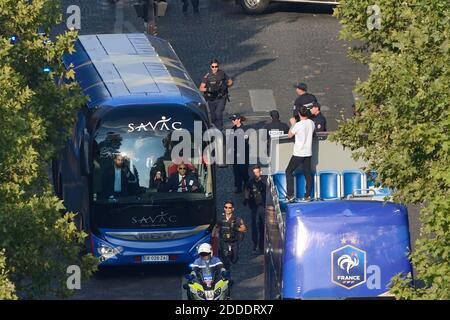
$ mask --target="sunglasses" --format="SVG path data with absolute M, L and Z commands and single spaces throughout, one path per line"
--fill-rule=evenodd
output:
M 186 167 L 179 167 L 178 170 L 186 170 Z
M 215 66 L 211 66 L 211 68 L 218 68 L 220 66 L 216 65 Z
M 225 209 L 231 209 L 234 207 L 230 206 L 224 206 Z

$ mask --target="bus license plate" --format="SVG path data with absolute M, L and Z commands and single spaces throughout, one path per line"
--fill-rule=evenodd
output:
M 167 255 L 146 255 L 142 257 L 142 261 L 147 262 L 160 262 L 169 261 L 169 256 Z

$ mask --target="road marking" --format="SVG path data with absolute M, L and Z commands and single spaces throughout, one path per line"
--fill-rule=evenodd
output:
M 115 16 L 114 33 L 123 33 L 124 13 L 123 5 L 124 6 L 122 1 L 115 3 Z
M 254 89 L 249 91 L 252 109 L 256 112 L 261 111 L 268 111 L 272 110 L 277 109 L 277 108 L 273 92 L 273 90 L 267 89 Z

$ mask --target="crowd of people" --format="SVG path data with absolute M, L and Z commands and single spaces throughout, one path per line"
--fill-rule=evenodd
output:
M 263 126 L 267 131 L 267 141 L 272 137 L 287 134 L 289 138 L 295 138 L 292 156 L 286 170 L 287 194 L 287 200 L 291 202 L 296 200 L 294 196 L 294 179 L 293 172 L 302 164 L 306 182 L 305 197 L 300 201 L 311 201 L 310 197 L 312 185 L 311 166 L 313 136 L 315 132 L 323 132 L 327 130 L 326 118 L 321 113 L 321 107 L 315 96 L 309 93 L 305 83 L 299 83 L 294 86 L 297 94 L 293 108 L 293 113 L 288 125 L 281 121 L 279 112 L 275 109 L 269 112 L 271 120 Z M 249 207 L 251 220 L 250 227 L 254 254 L 261 254 L 264 249 L 264 230 L 265 224 L 267 180 L 262 173 L 262 168 L 256 164 L 250 170 L 249 153 L 249 140 L 246 134 L 247 128 L 245 124 L 246 119 L 243 115 L 236 113 L 230 116 L 234 140 L 233 169 L 235 193 L 239 194 L 243 193 L 243 205 Z M 234 213 L 235 207 L 233 200 L 227 200 L 224 204 L 223 210 L 213 231 L 213 237 L 216 241 L 217 253 L 224 268 L 228 270 L 239 259 L 239 245 L 247 228 L 243 219 Z M 211 59 L 210 64 L 211 71 L 204 76 L 199 88 L 207 100 L 212 124 L 219 130 L 223 130 L 223 115 L 228 97 L 228 89 L 233 85 L 233 81 L 225 72 L 221 70 L 217 59 Z M 162 166 L 150 174 L 150 185 L 159 192 L 201 192 L 201 187 L 193 169 L 187 162 L 176 163 L 176 170 L 167 170 Z M 107 194 L 115 194 L 126 192 L 130 187 L 126 182 L 135 182 L 137 175 L 125 169 L 123 156 L 119 155 L 114 159 L 114 171 L 104 176 L 104 185 L 108 187 Z M 244 148 L 237 148 L 238 140 L 244 141 Z
M 269 114 L 272 120 L 263 127 L 267 130 L 268 150 L 270 138 L 287 134 L 289 138 L 295 138 L 292 156 L 286 170 L 287 190 L 287 200 L 291 202 L 296 200 L 294 196 L 294 179 L 293 172 L 302 164 L 306 182 L 305 197 L 299 201 L 311 201 L 310 197 L 312 185 L 311 166 L 313 135 L 317 132 L 327 132 L 327 126 L 326 119 L 321 112 L 321 107 L 316 97 L 309 92 L 306 83 L 296 83 L 295 88 L 297 95 L 293 108 L 293 114 L 288 125 L 282 122 L 278 110 L 272 110 Z M 233 146 L 237 146 L 237 140 L 242 137 L 245 142 L 245 148 L 234 148 L 233 169 L 235 192 L 237 194 L 244 192 L 244 205 L 249 207 L 251 212 L 251 236 L 254 253 L 261 254 L 264 249 L 264 238 L 267 179 L 262 174 L 262 168 L 258 165 L 254 165 L 251 169 L 251 179 L 249 175 L 249 142 L 245 132 L 247 128 L 245 124 L 246 118 L 238 113 L 230 115 L 235 142 Z M 218 254 L 224 268 L 228 270 L 232 264 L 237 262 L 239 253 L 239 243 L 247 229 L 242 218 L 234 214 L 234 202 L 228 199 L 224 204 L 224 210 L 213 232 L 213 239 L 218 239 Z M 221 70 L 217 59 L 212 59 L 210 63 L 211 71 L 204 76 L 199 89 L 203 92 L 208 104 L 212 124 L 219 130 L 223 130 L 223 115 L 228 97 L 228 89 L 233 85 L 233 81 L 225 72 Z M 246 154 L 238 154 L 242 151 Z

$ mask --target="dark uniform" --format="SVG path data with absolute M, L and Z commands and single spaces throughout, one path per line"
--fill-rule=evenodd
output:
M 218 70 L 216 74 L 212 73 L 213 72 L 208 73 L 203 77 L 203 81 L 206 85 L 206 91 L 204 94 L 206 100 L 207 100 L 210 112 L 211 121 L 219 130 L 223 130 L 223 114 L 228 96 L 228 88 L 227 83 L 230 78 L 228 76 L 224 71 Z
M 251 210 L 251 223 L 253 247 L 255 251 L 258 247 L 260 251 L 264 249 L 264 237 L 265 215 L 266 193 L 266 189 L 267 183 L 266 178 L 262 177 L 257 181 L 255 177 L 250 179 L 247 185 L 246 191 L 245 198 Z
M 287 134 L 290 128 L 287 124 L 284 123 L 279 120 L 273 120 L 272 122 L 265 124 L 264 128 L 267 130 L 267 149 L 269 154 L 270 149 L 270 145 L 271 137 L 275 137 L 280 135 L 283 134 Z
M 243 220 L 233 214 L 227 222 L 226 218 L 224 213 L 221 218 L 217 223 L 219 230 L 219 257 L 222 261 L 224 265 L 225 269 L 230 270 L 231 263 L 235 264 L 238 260 L 239 248 L 239 242 L 242 238 L 241 233 L 238 231 L 240 226 L 243 225 Z
M 199 10 L 199 0 L 190 0 L 192 5 L 193 7 L 194 12 L 198 12 Z M 189 0 L 182 0 L 183 4 L 183 12 L 187 12 L 188 6 L 188 2 Z
M 304 94 L 297 97 L 294 103 L 293 114 L 293 115 L 299 122 L 299 118 L 298 113 L 300 109 L 302 106 L 306 106 L 308 109 L 308 117 L 311 118 L 311 113 L 309 110 L 313 105 L 318 103 L 317 98 L 313 95 L 309 93 L 304 93 Z
M 242 188 L 245 187 L 249 179 L 249 138 L 245 134 L 247 127 L 242 124 L 239 128 L 235 126 L 231 127 L 234 132 L 234 149 L 233 147 L 234 157 L 233 171 L 234 177 L 234 185 L 238 192 L 242 191 Z M 239 147 L 238 139 L 244 139 L 245 150 L 243 150 L 239 150 L 238 145 Z M 245 153 L 242 155 L 242 151 Z M 240 164 L 244 160 L 246 161 Z
M 322 114 L 322 113 L 317 114 L 319 115 L 313 116 L 312 116 L 311 120 L 313 120 L 315 124 L 315 132 L 325 132 L 327 131 L 326 127 L 327 121 L 326 123 L 326 119 Z

